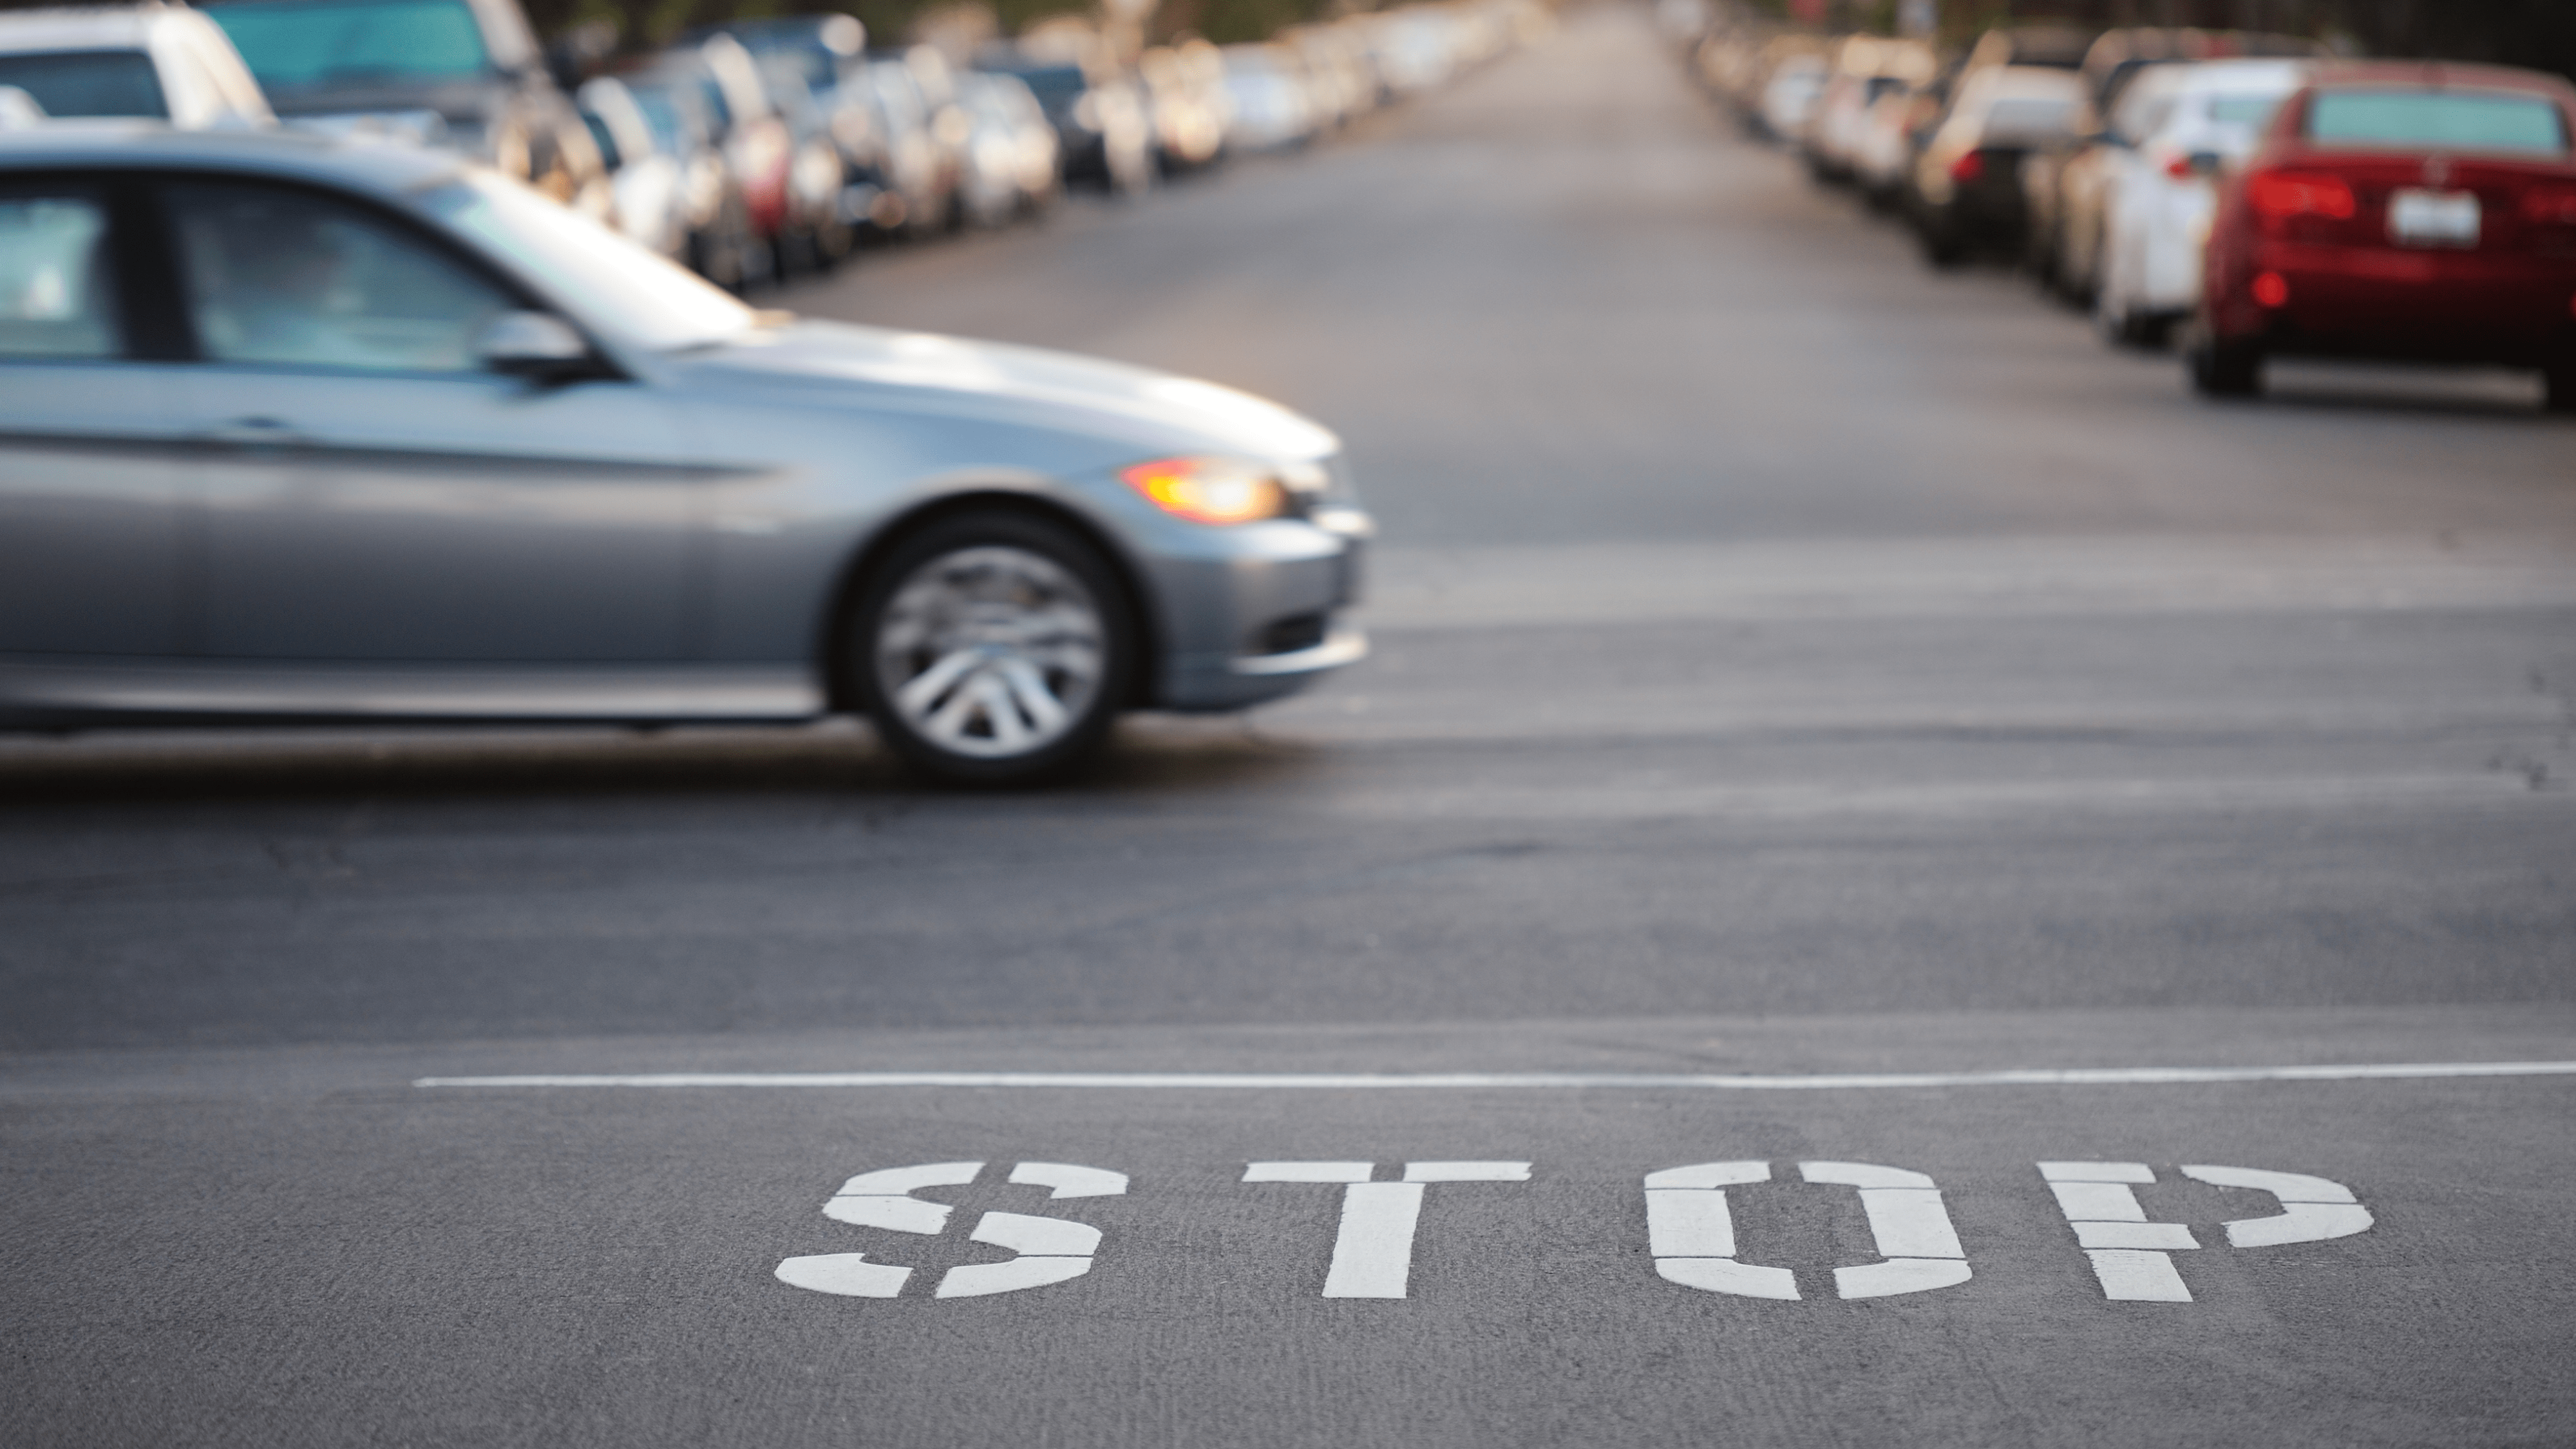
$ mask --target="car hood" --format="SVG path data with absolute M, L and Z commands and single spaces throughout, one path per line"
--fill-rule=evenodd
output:
M 1277 404 L 1218 384 L 1067 353 L 932 334 L 809 321 L 687 354 L 688 386 L 722 389 L 737 383 L 747 394 L 774 402 L 797 398 L 823 407 L 854 406 L 1082 433 L 1160 449 L 1229 452 L 1287 461 L 1323 458 L 1339 451 L 1339 441 L 1329 430 Z

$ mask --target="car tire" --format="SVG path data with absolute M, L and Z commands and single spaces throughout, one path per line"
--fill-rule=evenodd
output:
M 2543 376 L 2544 388 L 2543 407 L 2545 411 L 2556 414 L 2576 414 L 2576 354 L 2559 359 L 2545 369 Z
M 2188 367 L 2194 390 L 2208 397 L 2254 397 L 2262 392 L 2263 352 L 2258 344 L 2248 341 L 2217 338 L 2202 330 L 2188 350 Z
M 945 783 L 991 787 L 1024 786 L 1060 777 L 1098 750 L 1132 689 L 1140 661 L 1136 630 L 1120 580 L 1098 549 L 1068 526 L 1029 513 L 978 509 L 938 519 L 900 541 L 871 573 L 843 634 L 844 664 L 858 702 L 887 744 L 920 771 Z

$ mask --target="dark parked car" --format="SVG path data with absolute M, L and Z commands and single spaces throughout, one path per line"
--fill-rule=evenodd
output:
M 313 129 L 371 131 L 454 149 L 604 220 L 614 207 L 605 166 L 576 108 L 551 79 L 518 0 L 202 0 L 202 8 L 226 32 L 281 120 Z
M 1008 54 L 985 59 L 979 68 L 1016 76 L 1028 86 L 1058 134 L 1065 178 L 1069 183 L 1095 185 L 1122 193 L 1149 189 L 1155 176 L 1154 143 L 1145 107 L 1134 81 L 1110 76 L 1095 77 L 1074 62 L 1048 63 Z
M 1907 188 L 1909 209 L 1926 258 L 1938 266 L 1954 266 L 1980 250 L 2018 255 L 2023 247 L 2026 214 L 2021 172 L 2024 157 L 2036 148 L 2058 143 L 2072 132 L 2084 109 L 2084 87 L 2070 68 L 1992 65 L 1973 69 L 1960 78 L 1945 113 L 1929 131 L 1915 154 Z

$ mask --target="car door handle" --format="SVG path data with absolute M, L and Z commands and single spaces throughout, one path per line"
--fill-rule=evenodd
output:
M 274 448 L 310 446 L 312 438 L 286 421 L 271 416 L 250 416 L 230 420 L 206 430 L 199 435 L 204 442 L 229 447 Z

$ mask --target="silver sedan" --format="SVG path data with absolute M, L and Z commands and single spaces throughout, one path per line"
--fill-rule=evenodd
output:
M 141 129 L 30 131 L 0 137 L 0 723 L 45 729 L 118 721 L 790 721 L 855 710 L 926 771 L 953 780 L 1014 783 L 1055 773 L 1097 746 L 1120 709 L 1228 710 L 1274 698 L 1365 653 L 1346 617 L 1369 528 L 1331 433 L 1271 403 L 1211 384 L 1062 354 L 812 322 L 756 311 L 511 181 L 433 153 L 379 144 Z

